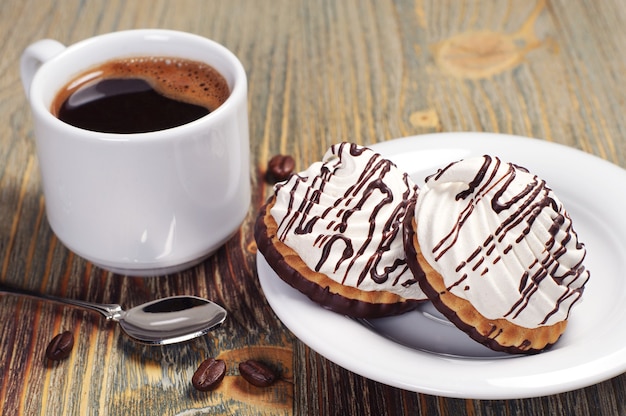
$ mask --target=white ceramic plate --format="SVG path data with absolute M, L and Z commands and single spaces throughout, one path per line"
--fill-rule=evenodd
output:
M 475 155 L 489 154 L 526 167 L 546 180 L 566 206 L 580 239 L 587 247 L 586 267 L 592 272 L 582 300 L 572 309 L 566 332 L 550 351 L 531 356 L 502 356 L 476 343 L 445 321 L 431 316 L 432 310 L 419 311 L 398 317 L 370 321 L 365 324 L 321 308 L 281 280 L 268 265 L 262 255 L 258 255 L 258 274 L 265 295 L 278 317 L 298 338 L 326 358 L 355 373 L 398 388 L 440 396 L 483 399 L 511 399 L 548 395 L 577 389 L 603 381 L 626 371 L 626 220 L 626 171 L 603 160 L 572 148 L 539 140 L 514 136 L 483 133 L 444 133 L 403 138 L 371 146 L 393 161 L 421 186 L 424 177 L 450 162 Z

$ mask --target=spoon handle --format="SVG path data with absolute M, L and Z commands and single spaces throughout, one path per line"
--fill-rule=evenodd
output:
M 120 305 L 114 304 L 99 304 L 78 300 L 58 297 L 37 292 L 26 289 L 10 286 L 4 283 L 0 282 L 0 292 L 1 292 L 24 296 L 51 301 L 64 304 L 83 308 L 98 312 L 103 315 L 108 319 L 117 321 L 122 317 L 123 311 Z

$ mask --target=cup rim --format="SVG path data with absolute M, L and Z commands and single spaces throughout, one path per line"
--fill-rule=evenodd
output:
M 68 133 L 78 133 L 73 135 L 87 140 L 124 141 L 130 140 L 134 141 L 166 139 L 170 137 L 173 132 L 184 134 L 189 130 L 193 130 L 199 127 L 206 128 L 203 124 L 216 122 L 222 118 L 227 117 L 240 100 L 246 100 L 247 92 L 247 77 L 243 65 L 236 55 L 223 45 L 213 40 L 193 33 L 167 29 L 131 29 L 111 32 L 84 39 L 70 45 L 58 54 L 42 64 L 33 78 L 28 96 L 33 113 L 43 122 L 60 129 L 67 129 Z M 69 55 L 78 53 L 82 50 L 94 47 L 94 43 L 105 42 L 133 35 L 133 39 L 142 38 L 149 42 L 151 38 L 185 38 L 195 42 L 202 42 L 214 51 L 218 51 L 232 69 L 232 83 L 229 96 L 220 106 L 203 117 L 181 125 L 165 129 L 139 133 L 114 133 L 93 131 L 74 126 L 55 117 L 46 105 L 42 83 L 46 68 L 57 65 Z M 72 71 L 68 79 L 88 68 L 115 58 L 115 57 L 98 60 L 91 64 Z M 202 58 L 167 53 L 161 56 L 179 57 L 203 62 Z M 126 54 L 120 53 L 118 57 L 147 56 L 156 56 L 156 54 L 144 54 L 132 53 Z M 56 85 L 52 95 L 56 96 L 63 83 Z M 204 62 L 214 67 L 212 62 Z M 217 70 L 224 76 L 223 71 Z

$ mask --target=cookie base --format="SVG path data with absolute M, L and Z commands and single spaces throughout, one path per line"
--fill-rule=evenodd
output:
M 423 270 L 424 274 L 418 279 L 420 286 L 438 311 L 456 326 L 476 341 L 494 350 L 514 354 L 536 354 L 547 349 L 557 341 L 566 328 L 567 321 L 562 321 L 550 326 L 543 326 L 535 328 L 524 328 L 505 319 L 490 319 L 485 317 L 468 301 L 453 294 L 447 289 L 442 276 L 432 268 L 422 255 L 416 233 L 417 225 L 413 216 L 406 216 L 404 226 L 404 239 L 408 268 Z
M 416 308 L 420 301 L 403 298 L 393 293 L 384 291 L 365 291 L 338 283 L 322 273 L 316 272 L 308 267 L 297 253 L 291 248 L 278 239 L 277 234 L 278 225 L 270 212 L 276 198 L 271 197 L 266 204 L 262 207 L 255 223 L 254 233 L 258 249 L 264 256 L 268 263 L 281 279 L 304 294 L 314 302 L 329 310 L 355 318 L 376 318 L 401 314 Z

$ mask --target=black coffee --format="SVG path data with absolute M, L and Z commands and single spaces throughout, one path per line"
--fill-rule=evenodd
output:
M 175 58 L 153 57 L 151 58 L 133 58 L 110 61 L 79 75 L 59 92 L 52 105 L 51 112 L 63 121 L 77 127 L 89 130 L 110 133 L 138 133 L 162 130 L 182 125 L 202 117 L 215 109 L 225 101 L 229 94 L 228 86 L 224 78 L 212 67 L 200 62 Z

